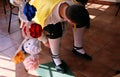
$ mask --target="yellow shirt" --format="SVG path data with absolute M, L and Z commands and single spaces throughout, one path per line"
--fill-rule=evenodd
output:
M 29 2 L 31 6 L 32 4 L 37 10 L 35 17 L 33 18 L 33 22 L 34 21 L 39 24 L 43 27 L 44 27 L 45 23 L 45 22 L 47 18 L 51 13 L 53 9 L 58 3 L 62 1 L 63 0 L 32 0 Z

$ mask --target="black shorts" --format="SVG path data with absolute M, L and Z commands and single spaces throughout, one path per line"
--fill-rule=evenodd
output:
M 51 39 L 53 39 L 57 38 L 62 37 L 62 36 L 64 32 L 64 27 L 67 26 L 67 22 L 59 22 L 55 24 L 50 24 L 43 28 L 45 29 L 42 29 L 46 32 L 46 36 Z M 81 28 L 86 26 L 87 27 L 89 26 L 83 25 L 76 25 L 76 28 Z
M 53 39 L 57 38 L 62 37 L 63 32 L 62 29 L 62 22 L 59 22 L 55 24 L 50 24 L 45 27 L 44 28 L 44 29 L 46 32 L 47 37 Z

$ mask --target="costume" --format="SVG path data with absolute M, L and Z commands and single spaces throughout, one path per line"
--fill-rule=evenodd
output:
M 25 66 L 26 70 L 36 70 L 38 68 L 39 62 L 39 58 L 38 54 L 42 51 L 41 44 L 42 42 L 43 44 L 47 43 L 47 39 L 46 36 L 45 36 L 42 28 L 41 25 L 38 24 L 32 21 L 28 21 L 27 17 L 23 14 L 23 10 L 27 3 L 28 2 L 26 2 L 23 0 L 11 0 L 11 3 L 14 5 L 19 7 L 19 10 L 18 15 L 21 21 L 21 25 L 20 28 L 22 28 L 22 32 L 24 39 L 18 48 L 15 54 L 12 59 L 16 64 L 21 63 L 19 62 L 23 62 L 24 66 Z
M 45 43 L 47 42 L 46 36 L 43 34 L 41 28 L 39 28 L 40 26 L 35 27 L 36 25 L 36 23 L 33 23 L 33 26 L 32 23 L 30 25 L 30 21 L 28 24 L 27 22 L 27 25 L 23 27 L 22 28 L 23 35 L 25 38 L 21 44 L 20 45 L 17 51 L 16 50 L 16 54 L 13 56 L 13 60 L 16 64 L 22 62 L 23 62 L 24 65 L 27 70 L 36 70 L 38 68 L 39 64 L 39 60 L 40 60 L 38 55 L 40 55 L 38 54 L 42 51 L 41 44 L 42 42 Z M 40 31 L 35 31 L 38 30 Z
M 50 1 L 46 0 L 42 1 L 43 0 L 32 0 L 28 3 L 30 3 L 30 5 L 32 5 L 37 9 L 35 17 L 34 16 L 33 21 L 37 22 L 38 23 L 44 27 L 48 25 L 49 24 L 55 24 L 59 22 L 66 21 L 62 19 L 59 14 L 59 8 L 62 3 L 69 3 L 67 4 L 72 5 L 76 3 L 72 0 L 48 0 Z M 42 2 L 42 6 L 41 4 Z
M 61 17 L 59 12 L 60 10 L 60 6 L 64 4 L 65 3 L 69 5 L 67 6 L 78 5 L 83 6 L 82 4 L 77 2 L 74 0 L 31 0 L 31 1 L 26 3 L 24 8 L 23 9 L 24 15 L 22 15 L 21 20 L 23 20 L 22 27 L 23 34 L 28 38 L 35 38 L 39 39 L 39 34 L 41 33 L 37 32 L 41 29 L 38 27 L 36 27 L 30 26 L 32 27 L 28 26 L 32 23 L 37 23 L 37 25 L 42 26 L 42 29 L 43 30 L 46 31 L 46 35 L 47 35 L 50 46 L 51 51 L 52 55 L 52 59 L 55 64 L 56 70 L 63 73 L 67 70 L 65 69 L 66 65 L 60 60 L 60 44 L 61 38 L 63 35 L 64 27 L 68 26 L 66 24 L 67 21 Z M 86 54 L 82 46 L 82 40 L 84 29 L 85 27 L 83 26 L 87 26 L 90 24 L 86 25 L 84 21 L 83 23 L 85 24 L 80 24 L 76 26 L 77 28 L 75 31 L 73 28 L 74 38 L 74 48 L 77 48 L 73 50 L 76 51 L 74 52 L 79 51 L 79 54 L 85 55 L 86 58 Z M 88 20 L 87 22 L 89 22 L 89 16 L 87 14 Z M 34 30 L 36 30 L 38 30 L 35 33 Z M 86 8 L 81 7 L 84 9 Z M 26 21 L 27 18 L 28 21 Z M 39 28 L 39 29 L 36 29 L 36 28 Z M 87 56 L 89 57 L 88 54 Z M 26 17 L 24 17 L 25 15 Z M 25 20 L 23 19 L 25 18 Z M 24 25 L 25 23 L 25 27 Z M 23 57 L 24 59 L 24 56 Z
M 71 6 L 71 5 L 75 5 L 75 4 L 83 6 L 82 4 L 77 2 L 74 0 L 50 0 L 52 1 L 48 0 L 50 1 L 46 0 L 42 1 L 43 0 L 32 0 L 28 3 L 31 5 L 32 5 L 37 9 L 35 17 L 34 16 L 32 20 L 37 23 L 43 26 L 42 27 L 42 28 L 47 31 L 48 31 L 50 35 L 48 36 L 52 35 L 53 38 L 58 38 L 56 36 L 60 35 L 58 36 L 61 37 L 62 33 L 61 31 L 63 30 L 63 27 L 59 28 L 60 33 L 56 33 L 59 31 L 55 30 L 57 31 L 53 30 L 48 30 L 52 28 L 51 24 L 52 25 L 54 26 L 57 25 L 62 25 L 63 26 L 63 24 L 58 22 L 63 22 L 67 21 L 65 20 L 64 19 L 60 17 L 59 12 L 59 8 L 61 4 L 66 3 Z M 85 26 L 85 25 L 80 25 L 80 24 L 75 27 L 79 28 Z M 46 30 L 45 26 L 48 26 L 48 25 L 50 26 L 46 28 L 49 28 Z M 88 27 L 90 27 L 88 25 L 90 24 L 86 25 Z M 50 31 L 54 31 L 55 32 L 50 32 Z M 28 15 L 27 17 L 29 18 Z M 57 29 L 56 27 L 55 29 Z
M 35 17 L 32 19 L 33 21 L 41 25 L 42 25 L 43 29 L 49 33 L 50 34 L 46 34 L 50 37 L 48 38 L 57 38 L 62 36 L 63 32 L 62 33 L 63 29 L 63 25 L 65 26 L 64 28 L 66 28 L 66 25 L 64 24 L 63 23 L 67 20 L 62 19 L 59 14 L 59 8 L 62 3 L 68 3 L 69 5 L 73 5 L 76 3 L 72 0 L 50 0 L 52 1 L 48 0 L 50 1 L 46 0 L 42 1 L 43 0 L 32 0 L 28 3 L 30 3 L 30 5 L 32 5 L 37 9 Z M 49 6 L 50 8 L 47 7 Z M 44 27 L 47 26 L 49 27 Z M 42 2 L 42 6 L 41 4 Z M 57 25 L 59 26 L 56 26 Z M 54 30 L 55 29 L 57 30 Z
M 60 6 L 65 3 L 67 3 L 69 6 L 74 5 L 78 5 L 83 6 L 83 7 L 80 8 L 86 9 L 84 7 L 84 5 L 83 5 L 79 3 L 79 4 L 74 0 L 43 0 L 45 1 L 41 0 L 32 0 L 29 2 L 32 7 L 32 5 L 37 9 L 35 17 L 32 18 L 34 19 L 30 19 L 36 22 L 43 26 L 42 27 L 47 33 L 48 38 L 51 50 L 53 62 L 55 63 L 56 69 L 58 71 L 64 73 L 66 70 L 65 65 L 60 59 L 60 44 L 61 38 L 63 34 L 63 27 L 67 25 L 63 24 L 63 23 L 67 21 L 65 20 L 61 17 L 59 12 L 60 10 Z M 82 39 L 84 30 L 84 26 L 86 26 L 86 28 L 89 24 L 90 23 L 86 24 L 85 23 L 85 19 L 84 22 L 81 23 L 83 24 L 77 24 L 77 29 L 75 30 L 73 30 L 74 36 L 74 49 L 75 47 L 77 48 L 72 50 L 75 52 L 79 51 L 77 52 L 80 52 L 76 54 L 85 55 L 82 57 L 86 57 L 86 55 L 88 59 L 90 59 L 92 58 L 88 56 L 85 52 L 82 46 Z M 88 17 L 88 21 L 86 22 L 89 22 L 89 18 L 88 14 L 86 15 L 83 15 Z M 26 13 L 25 11 L 24 13 L 27 17 L 28 19 L 29 17 Z M 81 19 L 82 22 L 82 18 L 84 19 L 84 17 L 82 17 Z M 84 14 L 84 12 L 82 13 Z

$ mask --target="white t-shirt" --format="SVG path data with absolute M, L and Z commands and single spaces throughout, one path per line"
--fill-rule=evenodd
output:
M 60 17 L 59 10 L 60 5 L 64 3 L 68 3 L 68 5 L 74 5 L 76 3 L 72 1 L 74 0 L 64 0 L 58 4 L 53 10 L 49 17 L 47 19 L 45 25 L 46 26 L 49 24 L 55 24 L 59 22 L 66 21 L 65 19 L 64 21 L 64 19 Z

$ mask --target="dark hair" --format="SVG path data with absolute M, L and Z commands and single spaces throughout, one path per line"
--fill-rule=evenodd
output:
M 78 2 L 83 3 L 81 4 L 86 5 L 88 1 L 89 0 L 75 0 Z
M 66 17 L 71 20 L 71 21 L 76 23 L 78 25 L 89 27 L 90 25 L 90 20 L 88 11 L 86 10 L 84 6 L 78 5 L 70 5 L 72 6 L 68 6 L 66 10 Z

